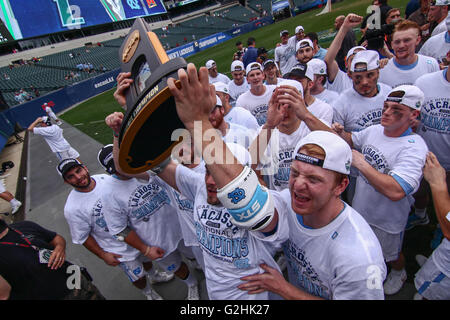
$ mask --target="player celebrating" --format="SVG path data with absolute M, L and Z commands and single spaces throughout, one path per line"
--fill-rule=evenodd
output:
M 46 116 L 42 117 L 39 117 L 29 126 L 27 130 L 35 134 L 43 136 L 50 148 L 55 154 L 59 161 L 69 158 L 76 158 L 79 162 L 79 153 L 73 148 L 70 145 L 67 141 L 63 136 L 63 130 L 59 127 L 52 124 L 50 119 Z
M 428 149 L 423 139 L 412 131 L 409 124 L 420 114 L 420 110 L 424 97 L 423 92 L 415 86 L 405 85 L 392 89 L 386 99 L 380 124 L 371 126 L 360 132 L 346 133 L 340 125 L 334 126 L 335 130 L 353 147 L 362 151 L 353 150 L 353 158 L 352 165 L 359 170 L 355 194 L 352 202 L 355 209 L 362 214 L 374 231 L 381 244 L 385 260 L 391 266 L 391 270 L 384 285 L 385 294 L 394 295 L 402 288 L 407 276 L 405 269 L 405 259 L 401 251 L 404 231 L 410 209 L 410 196 L 418 189 L 422 175 L 422 171 Z
M 244 108 L 251 112 L 251 114 L 255 117 L 257 121 L 259 126 L 263 125 L 266 121 L 267 111 L 268 107 L 268 103 L 270 99 L 275 86 L 271 85 L 263 85 L 264 77 L 263 69 L 260 63 L 255 62 L 248 65 L 246 71 L 247 76 L 247 80 L 250 86 L 250 89 L 239 97 L 235 106 Z
M 239 286 L 253 294 L 248 297 L 258 296 L 270 289 L 286 298 L 302 298 L 309 299 L 318 297 L 332 299 L 383 299 L 383 292 L 381 284 L 385 270 L 380 248 L 373 233 L 362 217 L 340 200 L 339 196 L 348 184 L 347 177 L 351 160 L 351 150 L 342 139 L 333 134 L 319 132 L 319 135 L 311 134 L 311 139 L 305 138 L 299 146 L 302 153 L 297 155 L 291 171 L 292 178 L 289 189 L 278 195 L 274 192 L 270 192 L 259 184 L 255 173 L 249 168 L 235 161 L 228 164 L 214 162 L 210 155 L 204 151 L 207 146 L 203 144 L 201 151 L 207 164 L 207 172 L 214 178 L 214 187 L 208 188 L 208 195 L 218 199 L 231 215 L 233 224 L 239 226 L 238 230 L 249 229 L 252 237 L 267 238 L 266 232 L 275 232 L 274 238 L 265 242 L 275 243 L 289 239 L 285 246 L 291 274 L 296 276 L 292 280 L 295 285 L 288 285 L 279 272 L 274 268 L 263 263 L 262 268 L 272 273 L 255 275 L 258 279 L 243 277 L 242 280 L 252 280 Z M 194 121 L 202 120 L 203 132 L 209 130 L 208 117 L 209 111 L 214 102 L 214 97 L 209 88 L 206 68 L 200 68 L 198 76 L 194 64 L 188 64 L 187 71 L 179 70 L 181 89 L 176 88 L 174 79 L 169 79 L 168 84 L 177 104 L 177 113 L 187 128 L 192 132 Z M 302 115 L 308 114 L 304 105 L 298 105 L 298 90 L 293 87 L 278 87 L 275 94 L 280 105 L 287 104 L 296 110 L 303 107 Z M 315 153 L 301 149 L 308 144 L 315 144 L 321 146 L 325 154 L 321 161 L 316 161 Z M 273 274 L 278 276 L 273 287 L 268 287 L 262 280 Z M 219 140 L 218 148 L 233 159 L 232 151 Z M 177 166 L 175 180 L 168 175 L 164 179 L 172 179 L 173 184 L 179 185 L 178 179 L 179 171 Z M 160 175 L 173 171 L 169 166 Z M 299 213 L 305 218 L 296 220 Z M 338 176 L 334 171 L 344 174 Z M 256 231 L 263 231 L 264 235 Z

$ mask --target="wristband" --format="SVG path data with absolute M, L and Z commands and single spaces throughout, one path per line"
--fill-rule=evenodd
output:
M 117 132 L 113 130 L 113 136 L 117 138 L 119 137 L 119 133 L 117 133 Z

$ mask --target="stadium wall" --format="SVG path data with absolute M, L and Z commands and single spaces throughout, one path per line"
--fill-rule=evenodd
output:
M 45 111 L 41 108 L 44 102 L 50 103 L 54 112 L 58 113 L 76 104 L 108 90 L 112 89 L 116 83 L 116 78 L 121 69 L 117 69 L 101 75 L 58 90 L 44 96 L 34 99 L 29 102 L 16 106 L 0 113 L 0 153 L 11 135 L 14 134 L 14 129 L 16 122 L 25 129 L 38 117 L 45 115 Z M 254 21 L 232 29 L 206 37 L 166 52 L 170 58 L 181 57 L 186 57 L 209 48 L 213 46 L 237 36 L 251 31 L 263 26 L 273 23 L 273 18 L 269 16 Z

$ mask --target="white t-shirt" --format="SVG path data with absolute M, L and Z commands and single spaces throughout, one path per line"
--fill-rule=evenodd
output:
M 56 125 L 53 125 L 45 127 L 37 127 L 33 128 L 33 133 L 44 137 L 52 152 L 60 152 L 70 150 L 71 146 L 63 136 L 63 129 Z
M 176 207 L 177 212 L 182 233 L 184 242 L 186 246 L 200 246 L 197 239 L 196 232 L 195 223 L 193 213 L 194 215 L 194 204 L 193 200 L 186 197 L 181 194 L 177 191 L 175 189 L 171 188 L 173 200 Z M 190 170 L 192 171 L 204 175 L 205 171 L 205 166 L 203 161 L 198 165 Z
M 329 104 L 322 100 L 315 97 L 315 101 L 310 105 L 306 108 L 317 118 L 318 118 L 324 122 L 329 126 L 331 126 L 332 121 L 333 117 L 333 107 Z
M 431 256 L 433 260 L 433 261 L 440 271 L 444 273 L 446 276 L 450 278 L 450 241 L 446 238 L 444 237 L 440 245 L 433 252 Z
M 400 85 L 413 85 L 417 78 L 427 73 L 431 73 L 440 70 L 438 62 L 435 58 L 425 56 L 417 54 L 418 57 L 417 62 L 409 66 L 403 66 L 399 65 L 395 62 L 395 58 L 391 58 L 385 67 L 380 70 L 380 74 L 379 81 L 390 86 L 394 88 Z
M 421 110 L 421 122 L 419 127 L 417 133 L 422 136 L 429 148 L 437 157 L 442 166 L 448 171 L 450 170 L 450 84 L 445 77 L 445 72 L 449 72 L 447 67 L 447 69 L 433 73 L 424 75 L 418 78 L 415 85 L 423 91 L 425 98 Z
M 278 270 L 278 266 L 272 257 L 271 247 L 258 240 L 247 230 L 241 229 L 233 225 L 231 221 L 231 216 L 224 207 L 207 204 L 207 198 L 204 175 L 196 173 L 178 164 L 176 170 L 176 184 L 181 194 L 194 201 L 194 218 L 197 238 L 204 256 L 206 282 L 209 298 L 213 300 L 266 300 L 269 296 L 268 292 L 252 295 L 237 288 L 238 285 L 244 283 L 239 279 L 245 276 L 265 272 L 258 266 L 263 262 Z
M 392 234 L 396 234 L 404 231 L 409 213 L 411 203 L 409 197 L 418 189 L 422 176 L 422 169 L 425 163 L 427 153 L 428 149 L 423 139 L 418 134 L 411 134 L 398 137 L 387 137 L 384 133 L 384 127 L 380 125 L 374 125 L 364 130 L 352 133 L 352 140 L 355 147 L 360 149 L 365 158 L 378 172 L 392 176 L 396 179 L 405 191 L 406 196 L 398 201 L 393 201 L 388 198 L 376 190 L 360 172 L 357 180 L 356 189 L 352 204 L 354 208 L 364 217 L 369 224 Z
M 251 130 L 258 130 L 259 126 L 256 120 L 256 119 L 248 110 L 241 107 L 236 107 L 231 108 L 229 112 L 224 116 L 224 120 L 230 123 L 235 123 L 245 127 Z
M 357 211 L 345 203 L 345 209 L 332 221 L 327 225 L 318 229 L 312 229 L 304 226 L 299 220 L 299 216 L 292 210 L 290 193 L 288 189 L 281 192 L 271 191 L 279 217 L 278 227 L 275 234 L 265 238 L 262 233 L 258 233 L 258 238 L 268 242 L 284 242 L 283 247 L 287 262 L 289 282 L 307 293 L 326 299 L 341 300 L 384 299 L 383 284 L 386 274 L 386 269 L 380 244 L 370 227 Z
M 447 31 L 446 20 L 445 18 L 444 20 L 439 23 L 433 30 L 431 34 L 431 38 L 432 37 L 441 33 Z
M 228 84 L 228 89 L 230 97 L 230 104 L 234 107 L 239 96 L 244 93 L 250 89 L 250 87 L 246 79 L 244 77 L 244 81 L 240 86 L 236 85 L 234 81 L 230 81 Z
M 135 178 L 127 180 L 120 180 L 117 178 L 112 178 L 110 183 L 106 186 L 103 194 L 102 201 L 105 209 L 108 213 L 106 219 L 111 235 L 116 235 L 122 231 L 128 226 L 133 229 L 145 244 L 149 246 L 156 246 L 162 248 L 165 252 L 164 257 L 176 250 L 179 242 L 182 238 L 182 233 L 180 228 L 175 205 L 171 200 L 169 187 L 158 177 L 153 176 L 147 181 L 139 180 Z
M 235 143 L 240 145 L 248 149 L 250 145 L 253 141 L 256 136 L 256 131 L 247 128 L 238 124 L 230 122 L 229 127 L 225 136 L 223 136 L 223 140 L 228 143 Z
M 279 46 L 275 48 L 274 59 L 275 57 L 275 62 L 279 64 L 281 74 L 283 75 L 289 72 L 293 67 L 295 65 L 298 63 L 295 56 L 295 47 L 294 47 L 288 43 L 289 44 L 282 44 Z
M 339 93 L 338 93 L 335 91 L 324 89 L 325 90 L 316 95 L 313 95 L 314 97 L 323 101 L 327 103 L 331 106 L 336 102 L 339 97 Z
M 380 123 L 381 119 L 382 111 L 385 100 L 391 89 L 390 87 L 382 83 L 378 83 L 379 89 L 378 93 L 373 97 L 365 97 L 361 95 L 352 87 L 344 91 L 333 105 L 334 109 L 333 123 L 337 122 L 344 126 L 344 131 L 351 132 L 360 131 L 372 125 Z
M 428 39 L 423 45 L 419 51 L 419 54 L 435 58 L 440 64 L 443 58 L 445 58 L 447 53 L 450 49 L 450 36 L 446 35 L 449 33 L 445 31 L 434 36 Z M 446 41 L 446 36 L 449 40 L 449 42 Z
M 105 174 L 90 176 L 95 180 L 96 184 L 95 188 L 89 192 L 80 192 L 74 189 L 70 193 L 67 199 L 64 209 L 64 216 L 69 226 L 73 243 L 82 245 L 87 239 L 90 234 L 93 237 L 101 248 L 105 251 L 122 255 L 119 261 L 134 261 L 140 253 L 137 250 L 123 242 L 117 240 L 109 233 L 109 229 L 105 217 L 109 212 L 105 210 L 102 200 L 102 196 L 105 190 L 105 186 L 109 183 L 112 178 Z
M 225 75 L 221 73 L 217 73 L 219 74 L 214 78 L 210 76 L 209 77 L 209 83 L 222 82 L 226 84 L 228 84 L 231 80 Z
M 352 79 L 348 76 L 348 74 L 339 69 L 333 82 L 332 83 L 327 80 L 327 89 L 334 91 L 340 94 L 345 90 L 353 87 Z
M 269 182 L 268 187 L 271 189 L 280 191 L 288 187 L 288 182 L 290 174 L 290 169 L 293 157 L 294 150 L 299 141 L 311 132 L 306 123 L 302 121 L 297 129 L 292 133 L 288 135 L 280 132 L 277 128 L 273 131 L 268 145 L 264 153 L 264 159 L 262 159 L 262 163 L 258 166 L 258 170 L 263 170 L 262 174 L 267 175 Z M 332 114 L 332 107 L 319 99 L 315 99 L 314 103 L 307 107 L 312 114 L 328 126 L 331 126 Z
M 256 119 L 259 126 L 261 126 L 265 124 L 267 116 L 268 104 L 272 95 L 273 91 L 275 90 L 276 86 L 272 85 L 265 85 L 265 91 L 263 95 L 259 96 L 252 94 L 250 90 L 242 94 L 238 99 L 235 106 L 244 108 L 251 112 L 251 113 Z

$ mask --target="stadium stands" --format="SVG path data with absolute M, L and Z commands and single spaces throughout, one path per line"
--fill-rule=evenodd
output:
M 99 75 L 104 67 L 108 71 L 119 68 L 118 50 L 122 44 L 124 38 L 117 38 L 112 40 L 102 41 L 100 47 L 96 44 L 76 48 L 40 57 L 38 62 L 24 64 L 13 68 L 7 67 L 0 68 L 0 89 L 7 103 L 11 106 L 18 104 L 14 97 L 16 92 L 22 89 L 28 92 L 32 92 L 32 87 L 37 88 L 42 95 L 74 83 Z M 259 15 L 254 11 L 235 3 L 229 3 L 227 8 L 201 14 L 167 27 L 153 30 L 158 36 L 166 50 L 194 41 L 212 34 L 228 30 L 256 19 Z M 270 9 L 270 1 L 251 1 L 254 5 L 259 4 Z M 90 72 L 80 69 L 82 64 L 91 64 L 93 68 Z M 9 80 L 3 79 L 5 74 L 9 76 Z

